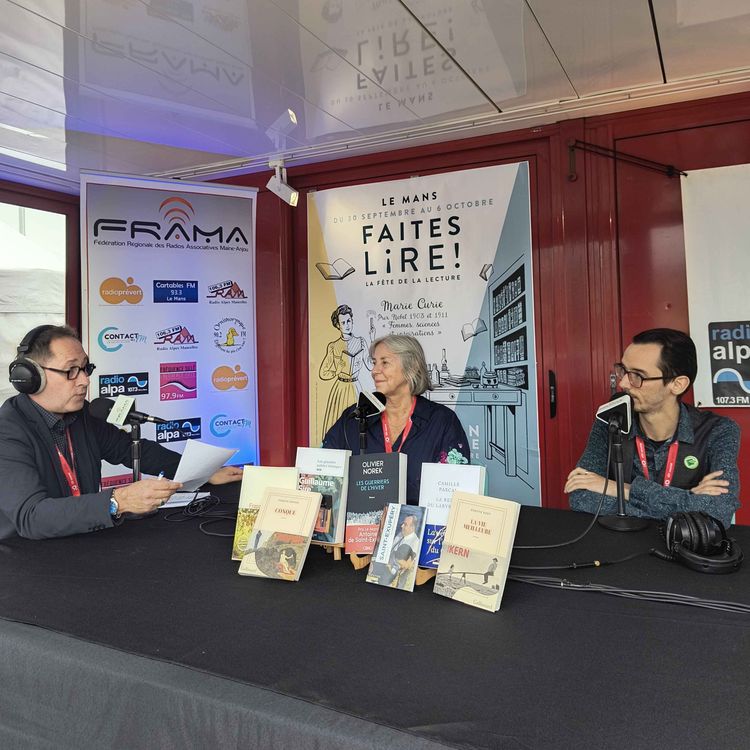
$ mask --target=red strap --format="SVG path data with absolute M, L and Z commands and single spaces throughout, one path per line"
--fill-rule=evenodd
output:
M 59 448 L 56 447 L 62 470 L 71 490 L 72 496 L 81 496 L 80 488 L 75 470 L 71 466 Z M 74 457 L 74 453 L 69 431 L 66 429 L 66 435 L 71 459 L 74 465 L 75 461 Z
M 663 487 L 670 487 L 673 478 L 676 464 L 679 442 L 673 441 L 669 449 L 664 474 Z M 635 440 L 636 446 L 644 477 L 649 480 L 649 473 L 644 442 L 641 437 L 636 436 Z
M 386 453 L 392 453 L 392 443 L 387 418 L 386 411 L 381 412 L 381 423 L 383 432 L 385 449 Z M 416 397 L 413 397 L 412 403 L 407 422 L 405 427 L 401 434 L 403 435 L 397 451 L 399 454 L 407 438 L 413 424 L 412 417 L 416 404 Z

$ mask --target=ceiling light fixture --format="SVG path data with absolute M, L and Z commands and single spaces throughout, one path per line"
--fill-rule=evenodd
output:
M 296 208 L 299 197 L 299 192 L 293 188 L 286 182 L 287 176 L 283 160 L 270 160 L 268 166 L 276 171 L 267 183 L 266 187 L 280 198 L 291 206 Z

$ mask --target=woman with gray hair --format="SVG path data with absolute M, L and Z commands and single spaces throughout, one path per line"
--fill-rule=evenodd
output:
M 470 455 L 466 435 L 455 413 L 447 407 L 423 397 L 423 393 L 432 388 L 423 349 L 416 338 L 404 335 L 388 335 L 375 340 L 370 347 L 372 374 L 376 390 L 385 397 L 385 410 L 378 418 L 370 417 L 367 426 L 367 453 L 396 452 L 408 453 L 407 472 L 407 503 L 418 504 L 422 462 L 440 462 L 450 451 L 458 451 L 468 463 Z M 324 438 L 323 447 L 354 450 L 359 444 L 359 428 L 354 406 L 346 409 Z

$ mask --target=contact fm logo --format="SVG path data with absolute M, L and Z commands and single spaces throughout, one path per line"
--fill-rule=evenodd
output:
M 222 413 L 212 417 L 209 425 L 211 434 L 219 438 L 225 437 L 235 430 L 242 429 L 249 429 L 251 425 L 251 420 L 244 418 L 232 418 L 227 415 Z
M 106 303 L 116 305 L 120 304 L 125 301 L 132 305 L 139 304 L 143 299 L 143 291 L 141 287 L 133 283 L 134 281 L 133 277 L 129 277 L 125 280 L 118 277 L 109 277 L 102 282 L 99 289 L 100 296 Z
M 102 329 L 99 333 L 97 339 L 100 348 L 104 351 L 112 353 L 118 351 L 123 348 L 124 344 L 137 343 L 144 343 L 147 341 L 146 336 L 138 332 L 121 332 L 118 327 L 113 326 L 109 326 Z
M 247 238 L 240 226 L 235 226 L 228 230 L 222 225 L 208 229 L 201 228 L 196 222 L 196 212 L 191 202 L 179 196 L 171 196 L 160 203 L 158 211 L 162 221 L 150 221 L 142 219 L 102 218 L 94 220 L 93 235 L 96 239 L 106 233 L 126 233 L 132 240 L 145 235 L 160 241 L 188 241 L 197 242 L 202 239 L 207 243 L 214 240 L 220 243 L 249 245 Z
M 233 368 L 222 365 L 214 370 L 212 374 L 212 382 L 215 388 L 219 390 L 226 391 L 235 388 L 239 390 L 243 390 L 247 387 L 249 380 L 248 375 L 242 371 L 240 365 L 237 365 Z

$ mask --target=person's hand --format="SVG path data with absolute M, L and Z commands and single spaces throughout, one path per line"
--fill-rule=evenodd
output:
M 162 478 L 160 479 L 145 479 L 131 484 L 116 488 L 114 492 L 114 498 L 118 505 L 118 513 L 127 513 L 144 514 L 151 512 L 167 502 L 171 495 L 182 487 L 181 483 Z
M 728 493 L 729 481 L 717 478 L 724 473 L 720 470 L 705 475 L 697 486 L 693 487 L 690 491 L 695 494 L 719 495 Z
M 210 477 L 208 481 L 210 484 L 219 485 L 225 484 L 241 480 L 243 475 L 243 467 L 224 466 L 218 470 Z

